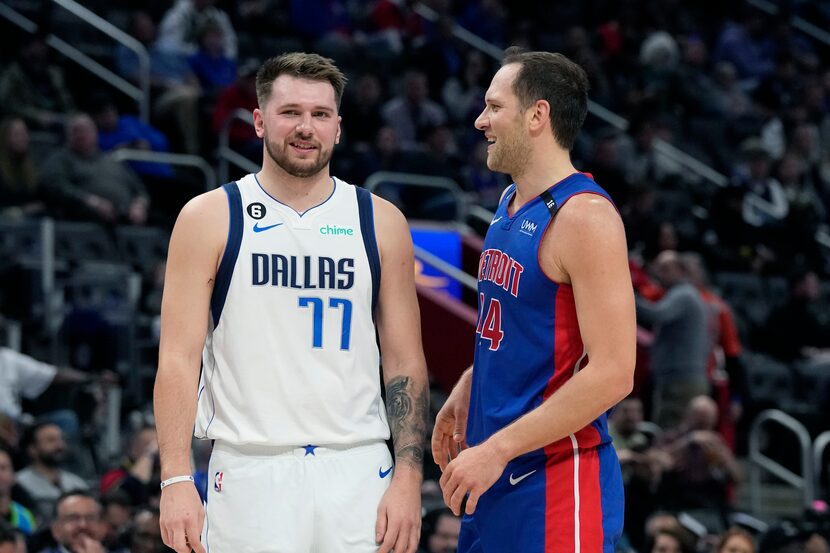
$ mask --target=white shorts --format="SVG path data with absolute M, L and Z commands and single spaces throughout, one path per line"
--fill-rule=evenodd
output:
M 378 546 L 374 540 L 378 505 L 391 480 L 392 459 L 386 444 L 382 442 L 346 447 L 280 447 L 234 446 L 216 441 L 210 460 L 205 523 L 202 538 L 207 553 L 376 553 Z

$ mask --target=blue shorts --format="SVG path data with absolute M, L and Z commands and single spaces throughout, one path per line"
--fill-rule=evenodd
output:
M 502 553 L 508 551 L 520 551 L 524 553 L 613 553 L 615 544 L 623 530 L 624 493 L 619 461 L 612 445 L 608 443 L 594 448 L 565 450 L 545 455 L 527 455 L 510 462 L 501 477 L 480 499 L 473 515 L 463 517 L 457 553 Z

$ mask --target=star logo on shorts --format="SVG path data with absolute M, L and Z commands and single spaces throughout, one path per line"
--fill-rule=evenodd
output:
M 315 454 L 315 450 L 318 446 L 313 445 L 309 444 L 310 445 L 303 446 L 305 450 L 305 455 L 303 456 L 313 455 L 311 456 L 316 456 Z

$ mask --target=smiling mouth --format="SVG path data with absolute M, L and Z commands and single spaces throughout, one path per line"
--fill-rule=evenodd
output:
M 308 152 L 316 150 L 317 148 L 314 144 L 307 144 L 294 142 L 290 142 L 289 145 L 298 150 Z

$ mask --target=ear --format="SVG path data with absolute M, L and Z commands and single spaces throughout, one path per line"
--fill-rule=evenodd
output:
M 342 130 L 341 129 L 342 117 L 338 115 L 338 127 L 337 132 L 335 138 L 335 144 L 339 144 Z
M 529 130 L 533 134 L 538 133 L 550 125 L 550 104 L 545 100 L 540 99 L 528 108 L 527 113 Z
M 258 108 L 253 109 L 253 119 L 255 131 L 259 138 L 264 138 L 265 131 L 264 130 L 264 117 L 262 111 Z

